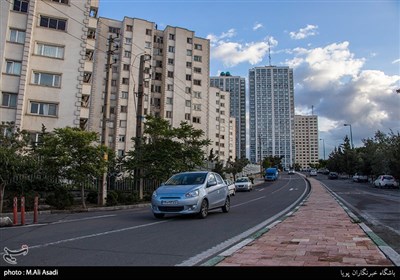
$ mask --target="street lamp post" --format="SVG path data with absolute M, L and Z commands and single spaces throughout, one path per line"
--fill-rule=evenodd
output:
M 321 139 L 318 139 L 323 141 L 323 159 L 325 160 L 326 159 L 325 156 L 325 144 L 324 139 L 320 138 Z
M 352 132 L 352 128 L 351 124 L 344 124 L 344 126 L 349 126 L 350 128 L 350 134 L 351 148 L 354 149 L 353 141 Z

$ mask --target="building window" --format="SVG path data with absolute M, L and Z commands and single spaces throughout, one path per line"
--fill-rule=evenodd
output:
M 166 100 L 166 104 L 173 104 L 173 98 L 169 97 L 167 97 Z
M 120 112 L 123 113 L 127 113 L 127 106 L 121 106 L 120 108 Z
M 125 51 L 124 53 L 124 57 L 129 58 L 131 57 L 131 52 L 129 51 Z
M 119 135 L 118 140 L 120 142 L 125 142 L 125 135 Z
M 133 30 L 133 26 L 131 25 L 126 25 L 126 31 L 128 31 L 132 32 Z
M 175 34 L 169 34 L 169 39 L 171 40 L 175 40 Z
M 175 47 L 173 46 L 169 46 L 168 49 L 169 52 L 174 53 L 175 51 Z
M 7 74 L 16 75 L 20 75 L 21 73 L 21 66 L 22 66 L 21 62 L 8 60 L 7 62 L 6 60 L 6 72 Z
M 168 58 L 168 64 L 170 65 L 174 65 L 174 59 L 170 58 Z
M 199 117 L 193 117 L 192 120 L 193 123 L 199 123 L 200 125 L 201 121 L 201 118 Z
M 194 61 L 198 62 L 202 62 L 202 57 L 200 56 L 195 55 L 194 58 L 193 56 Z
M 127 99 L 128 97 L 128 92 L 124 91 L 122 91 L 121 94 L 121 99 Z
M 123 70 L 125 71 L 129 71 L 130 69 L 130 65 L 128 64 L 123 64 Z
M 61 85 L 61 75 L 59 74 L 55 74 L 38 72 L 34 72 L 33 79 L 33 84 L 44 86 L 55 87 L 60 87 Z
M 8 93 L 4 92 L 2 94 L 2 101 L 1 105 L 5 107 L 14 108 L 18 107 L 17 106 L 17 94 L 12 93 Z
M 173 91 L 173 84 L 168 84 L 167 87 L 168 92 L 169 91 Z
M 152 30 L 150 29 L 146 29 L 146 35 L 147 35 L 151 36 L 152 34 Z
M 14 29 L 10 29 L 10 39 L 9 37 L 10 42 L 23 44 L 25 40 L 25 31 Z
M 132 38 L 125 37 L 125 43 L 127 44 L 131 44 L 132 42 Z
M 199 67 L 194 67 L 194 69 L 193 69 L 195 73 L 201 73 L 202 71 L 203 70 Z
M 187 107 L 191 107 L 191 101 L 190 100 L 186 100 L 185 103 L 186 108 Z
M 194 47 L 196 50 L 202 50 L 202 45 L 200 44 L 195 44 Z
M 29 1 L 27 0 L 14 0 L 13 10 L 15 11 L 27 13 L 29 4 Z
M 112 79 L 111 82 L 111 86 L 117 86 L 117 80 L 116 79 Z
M 172 118 L 172 111 L 166 111 L 166 118 Z
M 192 68 L 192 62 L 186 62 L 186 67 L 188 68 Z
M 191 92 L 191 88 L 190 87 L 186 87 L 185 89 L 185 93 L 186 93 L 190 94 Z
M 201 92 L 194 91 L 193 94 L 194 98 L 202 99 L 201 98 Z
M 64 46 L 58 46 L 45 44 L 41 43 L 37 43 L 36 46 L 36 50 L 35 54 L 37 55 L 49 57 L 58 58 L 62 59 L 64 56 Z
M 69 0 L 53 0 L 51 1 L 56 2 L 64 4 L 69 4 Z
M 146 41 L 145 44 L 145 48 L 151 48 L 151 42 Z
M 120 28 L 112 27 L 110 25 L 109 29 L 109 33 L 113 33 L 118 34 L 120 33 Z
M 174 76 L 174 72 L 172 71 L 168 71 L 168 73 L 167 73 L 169 78 L 173 78 Z
M 201 111 L 201 104 L 193 104 L 193 110 L 197 111 Z
M 201 85 L 201 80 L 195 80 L 197 79 L 193 80 L 194 85 L 202 86 Z
M 66 30 L 66 26 L 67 20 L 62 19 L 52 18 L 45 16 L 40 15 L 40 26 L 52 29 L 61 30 Z
M 122 78 L 122 84 L 128 85 L 129 83 L 129 78 Z
M 187 52 L 187 56 L 192 56 L 192 50 L 189 50 L 188 48 Z
M 185 120 L 190 120 L 191 116 L 190 113 L 185 113 Z
M 47 103 L 35 102 L 31 101 L 30 104 L 30 112 L 31 114 L 47 116 L 57 116 L 57 109 L 58 105 L 56 104 Z
M 192 44 L 192 38 L 188 37 L 187 40 L 187 42 L 188 44 Z
M 192 77 L 191 79 L 191 75 L 187 74 L 186 75 L 186 79 L 187 81 L 191 81 Z
M 125 151 L 121 149 L 119 149 L 118 152 L 118 157 L 123 157 L 125 155 Z

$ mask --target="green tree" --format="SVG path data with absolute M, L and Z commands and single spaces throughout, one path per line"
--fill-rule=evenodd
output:
M 249 160 L 246 158 L 239 158 L 241 159 L 236 158 L 235 161 L 228 160 L 227 164 L 226 162 L 225 172 L 227 173 L 231 173 L 233 176 L 234 182 L 236 179 L 236 175 L 241 172 L 242 172 L 244 168 L 248 163 L 249 165 Z
M 264 169 L 266 168 L 273 167 L 277 167 L 281 169 L 282 168 L 281 161 L 284 157 L 285 156 L 268 156 L 264 158 L 262 165 Z
M 158 117 L 146 116 L 146 119 L 143 139 L 132 138 L 135 140 L 135 149 L 128 152 L 124 159 L 123 166 L 125 170 L 131 173 L 136 169 L 142 169 L 141 177 L 165 181 L 174 173 L 192 170 L 200 166 L 204 163 L 205 155 L 203 149 L 211 142 L 207 139 L 203 139 L 204 132 L 202 130 L 194 129 L 192 125 L 182 122 L 179 127 L 173 128 L 168 121 Z
M 107 164 L 105 154 L 111 154 L 107 147 L 98 145 L 96 143 L 98 136 L 95 132 L 90 132 L 84 131 L 78 128 L 65 127 L 56 129 L 51 133 L 42 133 L 41 138 L 41 143 L 36 148 L 36 152 L 41 158 L 41 163 L 53 177 L 70 181 L 72 184 L 81 188 L 82 207 L 86 209 L 84 188 L 86 182 L 91 181 L 100 176 L 105 172 Z
M 16 175 L 21 175 L 25 174 L 29 175 L 32 171 L 36 162 L 29 148 L 29 134 L 25 131 L 21 130 L 12 122 L 2 122 L 0 125 L 0 193 L 1 197 L 0 202 L 0 213 L 2 213 L 3 206 L 3 202 L 6 186 L 8 184 L 13 180 Z

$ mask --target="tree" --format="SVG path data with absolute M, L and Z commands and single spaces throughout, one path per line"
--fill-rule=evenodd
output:
M 233 162 L 229 160 L 226 164 L 225 171 L 227 173 L 231 173 L 233 176 L 235 182 L 236 180 L 236 174 L 237 174 L 243 171 L 243 169 L 248 163 L 249 165 L 249 160 L 246 158 L 239 158 L 241 159 L 236 158 Z
M 29 142 L 29 134 L 25 131 L 21 130 L 15 126 L 15 123 L 11 122 L 2 122 L 0 125 L 0 197 L 0 213 L 2 213 L 4 196 L 6 185 L 12 181 L 16 175 L 27 174 L 32 171 L 35 161 L 30 149 L 28 148 Z
M 264 158 L 262 165 L 264 169 L 270 167 L 275 167 L 282 168 L 281 161 L 284 157 L 285 156 L 268 156 Z
M 84 131 L 78 128 L 64 127 L 66 128 L 57 128 L 51 133 L 42 133 L 41 138 L 41 143 L 36 147 L 36 151 L 41 158 L 41 163 L 53 177 L 66 180 L 81 188 L 82 207 L 86 209 L 84 187 L 88 181 L 92 181 L 103 174 L 106 171 L 107 161 L 104 154 L 111 154 L 107 147 L 98 145 L 96 143 L 98 136 L 95 132 L 90 132 Z
M 210 142 L 208 139 L 202 139 L 204 134 L 202 130 L 195 129 L 190 125 L 185 122 L 181 122 L 180 126 L 176 128 L 172 128 L 167 120 L 157 117 L 147 116 L 146 119 L 143 139 L 132 138 L 135 140 L 135 149 L 128 152 L 124 159 L 123 166 L 125 170 L 131 173 L 136 169 L 142 170 L 141 177 L 165 181 L 174 173 L 192 170 L 202 165 L 206 156 L 203 150 Z

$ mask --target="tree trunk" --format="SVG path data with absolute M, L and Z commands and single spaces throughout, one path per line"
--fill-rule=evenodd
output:
M 83 186 L 82 184 L 81 189 L 81 197 L 82 205 L 83 209 L 86 209 L 85 198 L 84 184 Z
M 5 185 L 4 183 L 0 185 L 0 214 L 4 212 L 2 212 L 3 208 L 4 194 L 5 189 Z

